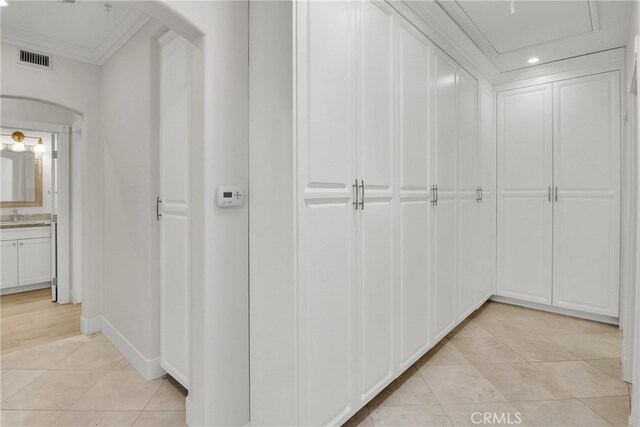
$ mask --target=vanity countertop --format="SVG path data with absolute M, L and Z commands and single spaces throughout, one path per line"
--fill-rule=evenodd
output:
M 39 219 L 41 220 L 37 220 L 17 221 L 16 222 L 10 221 L 0 222 L 0 229 L 26 228 L 33 227 L 46 227 L 50 226 L 51 222 L 50 220 L 45 220 Z

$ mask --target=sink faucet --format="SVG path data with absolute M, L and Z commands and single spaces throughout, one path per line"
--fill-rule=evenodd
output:
M 17 219 L 18 214 L 18 210 L 17 209 L 13 209 L 13 216 L 12 220 L 13 222 L 17 222 L 18 218 Z

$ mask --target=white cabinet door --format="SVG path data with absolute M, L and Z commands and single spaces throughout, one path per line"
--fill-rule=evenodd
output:
M 14 240 L 0 242 L 0 268 L 1 272 L 0 283 L 0 288 L 4 289 L 11 287 L 18 286 L 18 242 Z
M 47 238 L 27 239 L 18 241 L 18 274 L 20 286 L 47 282 L 51 281 L 51 238 Z
M 620 108 L 618 71 L 554 83 L 554 173 L 557 196 L 554 217 L 554 259 L 553 304 L 557 306 L 616 317 L 619 312 L 620 184 Z
M 459 76 L 459 118 L 458 151 L 458 223 L 457 227 L 458 237 L 458 252 L 457 256 L 458 268 L 458 304 L 457 308 L 458 320 L 462 320 L 475 309 L 476 299 L 476 264 L 477 214 L 478 206 L 476 189 L 478 185 L 478 142 L 477 111 L 477 80 L 464 70 L 460 69 Z
M 550 190 L 552 185 L 552 88 L 550 84 L 498 93 L 498 100 L 498 287 L 497 294 L 544 304 L 551 304 L 552 262 L 552 207 Z
M 162 45 L 161 54 L 160 159 L 160 226 L 160 332 L 161 336 L 160 361 L 161 367 L 185 387 L 189 388 L 190 342 L 190 177 L 190 151 L 191 119 L 190 107 L 191 51 L 189 42 L 177 35 L 169 33 L 159 40 Z
M 399 148 L 398 152 L 399 198 L 399 316 L 400 340 L 399 345 L 400 355 L 399 362 L 402 371 L 425 351 L 431 342 L 429 330 L 429 238 L 430 197 L 429 190 L 430 172 L 429 157 L 430 46 L 425 38 L 410 25 L 404 21 L 400 21 L 399 30 L 399 82 L 398 91 L 399 113 Z
M 392 378 L 394 365 L 394 221 L 394 165 L 393 88 L 393 15 L 385 4 L 366 0 L 358 3 L 360 19 L 359 39 L 360 51 L 357 75 L 358 89 L 358 133 L 357 137 L 358 171 L 357 176 L 364 181 L 365 199 L 358 216 L 358 248 L 357 329 L 358 333 L 357 368 L 357 386 L 359 402 L 366 402 L 376 395 Z
M 299 425 L 339 425 L 354 407 L 356 339 L 354 327 L 356 306 L 355 219 L 359 212 L 354 209 L 353 185 L 356 178 L 355 143 L 356 138 L 355 113 L 356 88 L 353 80 L 356 57 L 353 53 L 355 42 L 354 9 L 356 2 L 297 2 L 297 90 L 298 232 L 299 269 L 298 274 L 298 378 Z
M 478 238 L 476 247 L 477 283 L 477 303 L 481 304 L 494 294 L 496 283 L 496 200 L 495 195 L 496 167 L 496 149 L 495 94 L 491 89 L 480 85 L 479 96 L 479 144 L 478 153 L 479 159 L 478 166 L 479 184 L 482 188 L 482 200 L 478 208 Z
M 445 54 L 434 48 L 433 63 L 433 115 L 434 133 L 432 162 L 433 181 L 437 186 L 437 203 L 432 209 L 432 230 L 433 252 L 432 258 L 434 291 L 431 304 L 434 336 L 436 341 L 443 337 L 454 325 L 457 319 L 457 263 L 456 259 L 457 213 L 457 167 L 458 159 L 457 140 L 458 136 L 457 79 L 457 65 Z

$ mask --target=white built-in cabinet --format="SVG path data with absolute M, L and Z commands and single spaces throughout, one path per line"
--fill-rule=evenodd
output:
M 0 234 L 0 262 L 1 268 L 0 289 L 4 290 L 11 288 L 50 282 L 52 278 L 52 265 L 50 227 L 15 228 L 2 230 Z
M 610 72 L 506 91 L 498 94 L 498 295 L 604 316 L 618 317 L 619 296 L 620 196 L 620 101 L 618 72 Z
M 495 210 L 483 198 L 483 190 L 493 198 L 495 146 L 495 94 L 484 86 L 480 92 L 477 80 L 385 2 L 357 1 L 256 4 L 250 9 L 250 86 L 250 123 L 251 412 L 253 425 L 340 425 L 403 372 L 493 293 L 495 240 L 483 241 L 495 232 Z

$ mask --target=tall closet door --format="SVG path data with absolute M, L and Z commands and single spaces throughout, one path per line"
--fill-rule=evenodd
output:
M 160 100 L 160 196 L 156 207 L 160 224 L 160 366 L 183 385 L 189 388 L 190 361 L 190 240 L 191 146 L 190 142 L 191 126 L 191 46 L 187 40 L 170 31 L 160 38 L 161 47 Z
M 554 263 L 553 304 L 560 307 L 617 317 L 619 312 L 620 180 L 620 107 L 618 71 L 554 83 L 554 154 L 556 197 L 554 220 Z
M 462 319 L 474 310 L 476 302 L 476 256 L 478 195 L 476 191 L 478 184 L 478 154 L 477 99 L 477 80 L 464 70 L 460 70 L 459 77 L 459 123 L 458 146 L 458 223 L 457 227 L 458 235 L 458 304 L 457 308 L 458 320 Z
M 398 164 L 399 186 L 399 291 L 400 369 L 404 369 L 423 353 L 430 343 L 429 328 L 429 225 L 430 210 L 429 199 L 429 174 L 430 170 L 429 159 L 430 63 L 430 46 L 425 38 L 408 23 L 402 20 L 399 26 L 399 87 L 398 91 L 399 113 L 399 160 Z
M 357 74 L 358 92 L 358 142 L 357 149 L 359 170 L 356 176 L 364 181 L 364 199 L 358 215 L 358 292 L 356 300 L 358 305 L 357 328 L 358 332 L 357 385 L 359 402 L 369 401 L 393 376 L 394 360 L 394 258 L 394 162 L 393 35 L 393 19 L 390 11 L 385 4 L 366 0 L 358 3 L 359 21 L 359 42 L 360 50 Z
M 504 296 L 540 303 L 551 304 L 552 265 L 552 206 L 551 197 L 552 175 L 552 110 L 551 85 L 543 85 L 504 92 L 498 94 L 498 235 L 498 294 Z
M 496 283 L 496 199 L 495 195 L 496 169 L 496 113 L 495 93 L 488 87 L 480 86 L 479 93 L 479 135 L 478 154 L 479 158 L 478 167 L 479 184 L 482 189 L 482 197 L 478 212 L 478 229 L 476 249 L 477 287 L 477 302 L 480 303 L 485 301 L 494 294 Z
M 356 133 L 354 68 L 355 58 L 354 52 L 356 32 L 353 25 L 356 2 L 298 2 L 297 7 L 297 91 L 298 225 L 297 232 L 299 256 L 298 289 L 298 396 L 300 425 L 339 425 L 354 406 L 355 399 L 355 330 L 355 217 L 353 185 L 356 176 L 355 159 Z
M 457 319 L 457 264 L 456 260 L 457 208 L 458 119 L 457 64 L 441 51 L 434 49 L 433 62 L 433 122 L 434 126 L 433 153 L 433 181 L 437 186 L 437 202 L 432 209 L 433 273 L 434 294 L 431 299 L 432 305 L 434 338 L 438 340 L 448 332 Z

